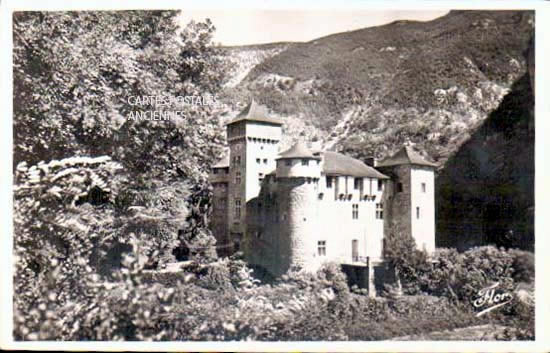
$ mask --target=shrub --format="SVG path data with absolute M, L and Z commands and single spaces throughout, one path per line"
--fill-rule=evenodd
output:
M 436 295 L 442 295 L 457 300 L 467 302 L 481 289 L 495 282 L 499 282 L 501 289 L 512 292 L 520 281 L 531 280 L 534 275 L 534 264 L 532 260 L 533 256 L 528 252 L 512 249 L 513 250 L 498 249 L 492 246 L 477 247 L 460 254 L 455 249 L 439 249 L 435 255 L 433 265 L 418 277 L 419 285 L 424 292 Z

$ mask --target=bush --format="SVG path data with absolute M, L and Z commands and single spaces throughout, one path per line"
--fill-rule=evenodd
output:
M 533 255 L 527 252 L 513 249 L 509 250 L 499 249 L 492 246 L 477 247 L 460 254 L 455 249 L 441 249 L 436 252 L 433 265 L 418 277 L 419 285 L 423 292 L 430 294 L 445 296 L 454 300 L 469 302 L 478 291 L 495 282 L 499 282 L 500 288 L 511 293 L 520 282 L 534 278 L 534 268 Z

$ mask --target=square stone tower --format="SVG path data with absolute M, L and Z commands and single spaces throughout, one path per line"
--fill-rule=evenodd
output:
M 276 168 L 276 159 L 282 134 L 282 122 L 278 119 L 270 117 L 266 108 L 252 100 L 250 104 L 236 117 L 227 124 L 227 140 L 230 150 L 227 195 L 227 218 L 229 239 L 234 245 L 234 251 L 239 250 L 241 242 L 246 231 L 246 203 L 258 196 L 262 179 Z
M 434 172 L 437 165 L 426 160 L 410 146 L 405 146 L 392 156 L 380 162 L 376 167 L 385 174 L 391 176 L 391 181 L 388 185 L 388 189 L 384 201 L 387 212 L 384 225 L 386 235 L 394 232 L 412 235 L 419 250 L 425 250 L 429 255 L 435 251 L 435 207 Z

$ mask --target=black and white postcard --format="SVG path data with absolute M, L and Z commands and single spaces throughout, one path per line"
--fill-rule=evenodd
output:
M 244 351 L 548 351 L 548 302 L 545 218 L 547 128 L 548 48 L 550 9 L 547 2 L 405 2 L 397 4 L 360 2 L 282 3 L 146 2 L 114 4 L 102 1 L 44 4 L 12 1 L 2 5 L 3 191 L 3 257 L 2 347 L 20 349 Z

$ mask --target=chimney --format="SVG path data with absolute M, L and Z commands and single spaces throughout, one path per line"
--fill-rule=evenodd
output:
M 372 167 L 376 167 L 377 161 L 375 157 L 367 157 L 365 160 L 365 164 Z

